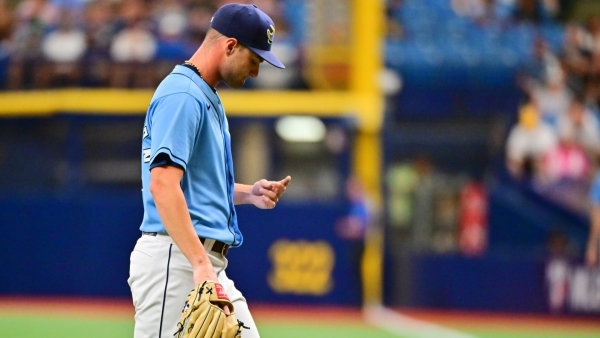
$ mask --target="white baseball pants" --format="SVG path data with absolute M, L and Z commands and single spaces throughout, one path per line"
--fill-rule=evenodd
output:
M 177 323 L 180 317 L 187 296 L 194 287 L 192 268 L 189 262 L 173 241 L 170 236 L 161 234 L 155 236 L 143 235 L 137 242 L 130 258 L 130 275 L 128 282 L 131 289 L 135 313 L 135 319 L 134 338 L 171 338 L 177 330 Z M 207 249 L 207 253 L 215 270 L 219 281 L 225 289 L 227 294 L 234 305 L 236 318 L 243 322 L 249 329 L 243 329 L 242 338 L 259 338 L 259 334 L 245 299 L 240 291 L 235 288 L 233 281 L 228 278 L 225 272 L 228 262 L 225 257 Z

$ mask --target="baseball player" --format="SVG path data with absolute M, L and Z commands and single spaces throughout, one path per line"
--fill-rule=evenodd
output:
M 234 204 L 252 204 L 261 209 L 273 209 L 291 180 L 289 176 L 280 181 L 261 180 L 251 185 L 234 183 L 234 178 L 228 122 L 215 86 L 222 81 L 232 88 L 240 88 L 248 77 L 258 76 L 260 62 L 265 61 L 278 68 L 285 67 L 270 51 L 276 28 L 270 17 L 253 5 L 227 4 L 216 11 L 204 41 L 192 57 L 182 65 L 177 65 L 158 87 L 151 100 L 144 123 L 142 147 L 142 173 L 144 216 L 140 229 L 142 233 L 131 255 L 129 283 L 135 308 L 135 322 L 134 337 L 172 337 L 177 330 L 177 326 L 187 295 L 196 285 L 208 281 L 220 283 L 235 309 L 235 315 L 247 329 L 243 330 L 243 337 L 260 337 L 243 296 L 226 274 L 227 260 L 226 255 L 230 247 L 241 246 L 243 238 L 238 226 Z M 224 306 L 223 311 L 229 315 L 231 310 Z
M 588 266 L 593 267 L 598 265 L 600 245 L 600 171 L 598 171 L 595 177 L 589 193 L 589 198 L 591 203 L 590 220 L 590 227 L 588 240 L 585 257 L 586 262 Z

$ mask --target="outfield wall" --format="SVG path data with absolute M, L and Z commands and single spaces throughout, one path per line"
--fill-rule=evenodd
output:
M 89 116 L 68 114 L 49 117 L 0 119 L 0 224 L 4 234 L 0 242 L 0 295 L 21 295 L 130 297 L 127 284 L 129 255 L 140 235 L 139 228 L 142 218 L 140 158 L 143 115 L 121 116 Z M 233 151 L 242 166 L 253 161 L 247 155 L 272 163 L 261 172 L 249 171 L 244 175 L 274 178 L 289 173 L 293 178 L 290 190 L 274 210 L 261 210 L 248 206 L 238 206 L 239 224 L 245 238 L 242 247 L 231 250 L 228 272 L 249 299 L 261 302 L 290 302 L 358 305 L 361 299 L 357 269 L 347 254 L 350 243 L 336 236 L 334 225 L 347 209 L 342 187 L 349 170 L 352 127 L 345 119 L 324 119 L 327 125 L 342 130 L 345 145 L 334 153 L 321 146 L 306 149 L 277 141 L 273 128 L 273 119 L 230 118 L 230 129 L 234 136 Z M 255 141 L 256 133 L 265 133 L 264 143 Z M 247 144 L 253 142 L 267 147 L 254 149 Z M 246 133 L 253 128 L 254 132 L 249 138 Z
M 68 114 L 51 117 L 0 119 L 0 224 L 3 234 L 0 244 L 0 295 L 21 295 L 129 297 L 127 284 L 129 255 L 139 235 L 142 210 L 138 168 L 133 168 L 133 176 L 125 174 L 131 170 L 127 163 L 138 165 L 143 116 L 85 116 Z M 294 166 L 315 168 L 328 166 L 339 175 L 336 190 L 330 195 L 305 198 L 286 196 L 275 210 L 265 211 L 246 206 L 238 208 L 241 228 L 245 237 L 244 246 L 231 251 L 228 272 L 251 302 L 358 305 L 360 300 L 359 284 L 352 258 L 353 244 L 336 237 L 335 224 L 348 210 L 340 182 L 349 175 L 353 124 L 343 119 L 323 119 L 330 126 L 337 126 L 348 134 L 346 149 L 329 157 L 313 159 L 303 158 L 301 163 L 282 164 L 289 160 L 273 135 L 267 137 L 268 159 L 274 163 L 267 176 L 278 177 Z M 585 223 L 560 214 L 543 212 L 548 209 L 526 196 L 515 197 L 515 190 L 493 189 L 490 207 L 490 252 L 481 258 L 469 258 L 454 254 L 406 253 L 404 243 L 386 242 L 385 299 L 386 305 L 490 311 L 547 312 L 543 247 L 548 228 L 539 227 L 549 220 L 561 221 L 579 243 L 585 238 Z M 230 121 L 234 138 L 246 127 L 259 120 L 265 123 L 265 130 L 271 130 L 273 120 L 232 117 Z M 102 162 L 123 165 L 117 177 L 109 177 L 94 168 Z M 293 189 L 307 191 L 302 179 L 294 174 L 289 193 L 294 194 Z

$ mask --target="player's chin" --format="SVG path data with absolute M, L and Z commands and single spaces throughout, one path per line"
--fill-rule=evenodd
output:
M 228 81 L 225 83 L 231 88 L 236 89 L 241 88 L 244 84 L 246 80 L 246 77 L 243 77 L 245 78 Z

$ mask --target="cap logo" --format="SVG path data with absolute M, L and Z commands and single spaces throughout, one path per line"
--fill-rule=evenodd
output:
M 274 43 L 273 42 L 275 31 L 275 27 L 272 25 L 270 25 L 270 29 L 267 29 L 267 33 L 268 43 L 270 44 Z

